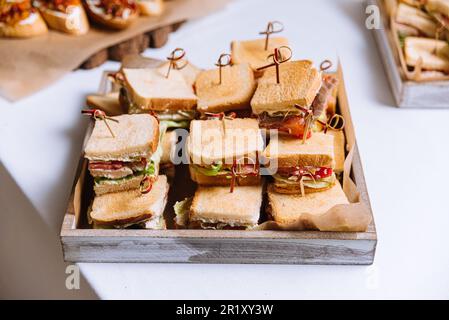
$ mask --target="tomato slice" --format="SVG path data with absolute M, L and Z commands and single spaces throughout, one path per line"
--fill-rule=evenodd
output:
M 329 177 L 333 174 L 333 172 L 332 168 L 322 167 L 315 168 L 309 167 L 291 167 L 289 168 L 278 168 L 278 172 L 280 175 L 289 177 L 290 176 L 299 176 L 297 177 L 306 176 L 313 177 L 313 179 L 317 180 Z

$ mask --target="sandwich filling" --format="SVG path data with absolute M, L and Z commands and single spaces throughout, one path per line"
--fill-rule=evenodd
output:
M 131 15 L 136 13 L 138 9 L 136 1 L 132 0 L 88 0 L 87 2 L 92 11 L 98 14 L 105 15 L 110 18 L 115 18 L 128 19 Z
M 141 176 L 142 177 L 149 177 L 151 182 L 157 178 L 159 171 L 159 164 L 162 150 L 159 146 L 157 150 L 148 161 L 146 158 L 140 158 L 129 161 L 101 161 L 91 160 L 88 167 L 90 172 L 94 179 L 96 185 L 100 185 L 107 184 L 112 185 L 119 184 L 130 179 Z
M 48 1 L 37 1 L 33 4 L 36 6 L 42 6 L 50 10 L 58 11 L 64 13 L 66 13 L 69 6 L 80 6 L 80 0 L 52 0 Z
M 30 17 L 30 16 L 37 11 L 32 7 L 30 0 L 26 0 L 14 2 L 9 1 L 5 0 L 0 0 L 0 24 L 4 24 L 12 26 Z
M 305 117 L 301 114 L 288 114 L 281 112 L 271 114 L 264 112 L 259 115 L 259 127 L 270 130 L 277 130 L 282 133 L 288 134 L 297 138 L 302 139 L 305 131 L 306 124 Z M 310 138 L 310 131 L 307 138 Z
M 299 185 L 303 182 L 304 187 L 314 189 L 318 189 L 327 188 L 335 184 L 336 179 L 332 168 L 320 167 L 314 167 L 308 166 L 306 167 L 288 167 L 278 168 L 277 173 L 273 177 L 276 184 Z

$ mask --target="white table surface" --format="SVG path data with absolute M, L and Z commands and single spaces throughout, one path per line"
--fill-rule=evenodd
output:
M 144 55 L 163 58 L 175 47 L 185 48 L 191 61 L 202 67 L 211 67 L 220 53 L 229 51 L 230 40 L 255 38 L 269 20 L 281 20 L 285 26 L 284 36 L 289 38 L 296 58 L 309 58 L 317 62 L 339 56 L 343 65 L 350 105 L 376 222 L 379 240 L 374 264 L 370 266 L 301 266 L 253 265 L 126 264 L 80 264 L 82 273 L 99 298 L 186 298 L 203 299 L 222 298 L 249 299 L 280 298 L 291 299 L 314 298 L 449 298 L 449 254 L 446 235 L 449 229 L 448 184 L 449 142 L 449 110 L 409 110 L 393 107 L 393 100 L 372 35 L 365 27 L 365 7 L 361 1 L 261 1 L 249 0 L 234 2 L 221 12 L 185 25 L 170 37 L 170 41 L 163 49 L 148 49 Z M 80 116 L 85 94 L 96 91 L 103 70 L 118 68 L 118 63 L 109 62 L 99 68 L 87 71 L 80 70 L 69 74 L 52 86 L 14 104 L 0 99 L 0 156 L 3 166 L 44 223 L 56 242 L 77 163 L 87 121 Z M 18 232 L 16 236 L 27 237 L 25 233 Z

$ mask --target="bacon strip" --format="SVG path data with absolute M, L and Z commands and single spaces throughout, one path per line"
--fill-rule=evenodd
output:
M 323 80 L 323 82 L 321 87 L 319 91 L 312 104 L 313 116 L 315 119 L 319 117 L 323 113 L 324 109 L 327 104 L 328 99 L 335 87 L 338 83 L 338 80 L 335 76 L 331 75 L 326 75 Z

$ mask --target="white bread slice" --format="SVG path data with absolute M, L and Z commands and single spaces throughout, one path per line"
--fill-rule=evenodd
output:
M 251 106 L 254 114 L 260 114 L 263 112 L 273 113 L 278 112 L 298 112 L 294 105 L 297 104 L 307 107 L 311 105 L 322 84 L 321 72 L 314 68 L 311 61 L 307 60 L 301 60 L 299 61 L 287 62 L 280 65 L 280 83 L 276 83 L 276 72 L 274 67 L 267 69 L 259 81 L 256 91 L 251 101 Z
M 172 163 L 171 159 L 174 154 L 177 141 L 177 136 L 176 132 L 174 130 L 170 131 L 167 131 L 163 136 L 161 141 L 162 153 L 160 161 L 160 164 L 163 164 Z
M 307 194 L 304 197 L 300 195 L 279 194 L 273 191 L 273 187 L 271 184 L 268 188 L 269 211 L 274 221 L 288 228 L 298 225 L 301 219 L 304 214 L 320 215 L 326 212 L 333 207 L 340 204 L 350 204 L 338 181 L 333 187 L 325 191 Z
M 425 5 L 426 9 L 430 12 L 437 12 L 442 14 L 446 16 L 447 17 L 449 17 L 449 1 L 447 0 L 427 0 Z
M 404 24 L 414 27 L 429 37 L 434 37 L 437 30 L 437 25 L 430 15 L 421 10 L 408 5 L 403 3 L 400 3 L 397 9 L 396 14 L 396 22 Z
M 223 175 L 211 176 L 207 176 L 199 172 L 194 167 L 190 165 L 189 168 L 191 180 L 195 182 L 200 185 L 207 186 L 230 186 L 231 182 L 230 178 Z M 248 186 L 259 185 L 262 179 L 260 175 L 250 175 L 245 177 L 236 177 L 236 186 Z
M 47 26 L 44 21 L 39 12 L 31 12 L 29 16 L 25 19 L 13 25 L 10 25 L 0 22 L 0 37 L 25 38 L 33 37 L 47 34 L 48 30 Z
M 140 13 L 145 16 L 159 16 L 163 13 L 165 6 L 163 0 L 138 0 L 137 3 L 139 10 Z
M 257 120 L 248 118 L 237 118 L 232 120 L 225 119 L 221 120 L 192 120 L 190 126 L 190 134 L 187 140 L 187 151 L 193 164 L 202 165 L 206 165 L 220 162 L 224 164 L 232 165 L 234 159 L 238 160 L 243 157 L 246 156 L 254 160 L 256 159 L 256 152 L 261 153 L 263 150 L 263 140 L 259 129 Z
M 177 70 L 171 70 L 168 78 L 164 77 L 167 70 L 157 69 L 129 69 L 125 68 L 122 70 L 125 80 L 125 85 L 132 102 L 142 109 L 145 110 L 164 111 L 169 110 L 190 110 L 195 109 L 197 102 L 197 97 L 193 92 L 193 88 L 187 84 L 182 74 Z
M 233 64 L 249 63 L 250 67 L 254 70 L 261 67 L 266 65 L 271 62 L 267 57 L 273 52 L 275 48 L 282 46 L 288 46 L 288 40 L 283 37 L 269 37 L 269 44 L 267 50 L 265 50 L 265 39 L 261 39 L 244 41 L 233 41 L 231 44 L 231 59 Z
M 132 158 L 139 157 L 149 158 L 157 149 L 159 138 L 159 125 L 156 119 L 152 116 L 148 114 L 136 114 L 132 115 L 124 115 L 112 117 L 120 122 L 107 121 L 116 137 L 112 137 L 104 121 L 96 120 L 92 134 L 85 148 L 85 157 L 90 160 L 99 160 L 106 161 L 113 160 L 130 161 Z
M 154 216 L 160 216 L 163 212 L 166 204 L 169 187 L 167 179 L 164 175 L 160 175 L 149 193 L 145 194 L 141 194 L 139 190 L 127 191 L 96 196 L 93 202 L 90 214 L 91 219 L 98 224 L 105 225 L 124 225 L 141 222 L 149 219 Z
M 260 216 L 260 210 L 262 202 L 262 185 L 256 186 L 241 186 L 237 188 L 230 194 L 229 187 L 199 187 L 195 193 L 190 211 L 189 221 L 193 222 L 197 221 L 207 223 L 225 223 L 231 226 L 252 226 L 257 224 Z
M 317 132 L 312 134 L 311 138 L 302 143 L 302 139 L 293 138 L 289 137 L 279 136 L 277 140 L 272 139 L 262 154 L 264 158 L 269 161 L 270 166 L 274 166 L 277 159 L 277 167 L 302 167 L 306 166 L 321 167 L 329 167 L 333 168 L 335 166 L 334 157 L 334 139 L 333 135 Z
M 197 109 L 201 112 L 224 112 L 234 110 L 249 109 L 252 96 L 256 87 L 253 71 L 248 64 L 240 64 L 222 68 L 222 83 L 219 85 L 219 70 L 217 69 L 203 71 L 199 74 L 195 84 L 196 92 L 198 99 Z
M 193 88 L 197 77 L 202 70 L 194 65 L 190 62 L 187 62 L 187 65 L 181 69 L 177 70 L 184 78 L 184 79 L 189 86 Z M 169 62 L 168 61 L 164 63 L 158 68 L 162 74 L 166 74 L 167 71 L 169 66 Z
M 33 2 L 37 4 L 40 12 L 45 21 L 51 29 L 61 31 L 69 34 L 76 35 L 82 35 L 87 33 L 89 29 L 89 25 L 88 21 L 87 16 L 82 5 L 73 5 L 68 8 L 69 12 L 65 13 L 60 11 L 52 10 L 47 8 L 38 1 Z
M 331 135 L 335 138 L 333 139 L 334 143 L 334 157 L 333 157 L 335 161 L 334 171 L 337 173 L 342 173 L 344 170 L 345 153 L 346 147 L 345 136 L 343 131 L 329 130 L 326 134 Z
M 446 41 L 416 37 L 407 37 L 405 40 L 405 46 L 404 48 L 406 61 L 407 65 L 415 67 L 420 59 L 422 60 L 422 68 L 426 70 L 449 72 L 449 45 Z
M 119 92 L 112 92 L 105 95 L 88 95 L 86 98 L 86 103 L 90 108 L 103 110 L 107 115 L 111 116 L 115 116 L 123 114 L 124 112 L 119 102 Z

